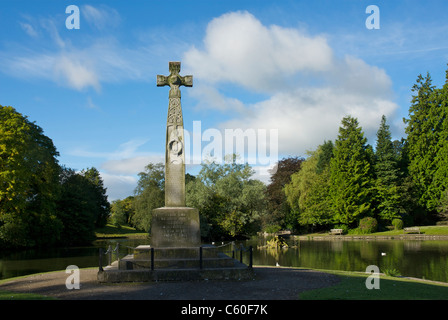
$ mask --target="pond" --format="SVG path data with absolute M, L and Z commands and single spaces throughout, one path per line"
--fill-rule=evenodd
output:
M 448 282 L 448 241 L 426 240 L 375 240 L 371 241 L 365 240 L 355 240 L 351 241 L 337 240 L 330 241 L 321 240 L 317 241 L 288 241 L 289 248 L 279 250 L 266 248 L 254 250 L 253 264 L 271 265 L 290 266 L 308 268 L 365 272 L 368 265 L 377 265 L 382 272 L 387 269 L 397 269 L 402 276 L 406 276 L 438 281 Z M 251 245 L 255 248 L 264 244 L 264 239 L 246 241 L 245 245 Z
M 253 239 L 236 243 L 254 247 L 253 261 L 254 265 L 263 265 L 310 268 L 355 271 L 364 272 L 369 265 L 377 265 L 381 271 L 388 269 L 397 269 L 401 275 L 439 281 L 448 282 L 448 241 L 395 240 L 377 241 L 360 240 L 356 241 L 344 241 L 340 240 L 326 241 L 288 241 L 289 248 L 278 250 L 260 247 L 266 244 L 266 239 Z M 107 248 L 109 244 L 114 248 L 116 244 L 120 242 L 120 256 L 122 257 L 130 251 L 127 247 L 135 247 L 141 244 L 148 244 L 148 240 L 140 239 L 115 239 L 113 240 L 99 240 L 87 247 L 80 247 L 25 250 L 12 252 L 0 252 L 0 279 L 8 278 L 41 272 L 63 270 L 70 265 L 75 265 L 81 268 L 98 266 L 98 256 L 99 248 Z

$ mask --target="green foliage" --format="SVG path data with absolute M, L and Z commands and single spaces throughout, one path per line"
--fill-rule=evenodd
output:
M 60 243 L 66 245 L 81 245 L 88 244 L 95 239 L 94 227 L 104 227 L 103 220 L 107 219 L 110 213 L 110 207 L 105 195 L 105 191 L 102 180 L 97 169 L 92 168 L 78 173 L 71 169 L 64 169 L 61 178 L 61 193 L 58 202 L 57 215 L 63 226 Z
M 359 222 L 359 229 L 360 233 L 364 233 L 369 234 L 367 233 L 372 233 L 376 232 L 378 227 L 378 223 L 376 219 L 372 217 L 363 217 Z
M 93 227 L 105 225 L 110 209 L 102 179 L 97 169 L 91 168 L 78 173 L 73 170 L 60 167 L 56 158 L 59 155 L 51 139 L 44 135 L 43 130 L 23 116 L 13 108 L 0 106 L 0 245 L 8 247 L 22 247 L 76 244 L 84 244 L 94 239 Z
M 139 178 L 137 186 L 134 192 L 135 196 L 133 203 L 134 214 L 131 218 L 130 224 L 139 230 L 142 230 L 148 232 L 150 229 L 152 214 L 152 210 L 164 206 L 164 183 L 165 179 L 164 172 L 164 166 L 162 163 L 154 164 L 150 163 L 145 167 L 145 171 L 139 173 Z
M 105 226 L 109 217 L 111 208 L 109 203 L 107 199 L 106 190 L 102 179 L 99 172 L 96 168 L 92 167 L 81 171 L 81 175 L 86 179 L 90 187 L 89 190 L 91 202 L 91 206 L 94 212 L 95 227 L 100 228 Z
M 62 224 L 55 218 L 55 201 L 58 196 L 58 177 L 60 170 L 56 157 L 59 155 L 51 139 L 44 135 L 42 128 L 31 122 L 11 107 L 0 106 L 0 241 L 6 246 L 21 246 L 50 245 L 56 243 Z
M 201 231 L 202 235 L 209 238 L 232 237 L 236 237 L 246 234 L 254 233 L 259 230 L 259 223 L 265 213 L 266 202 L 265 201 L 265 193 L 266 187 L 261 181 L 250 179 L 254 172 L 248 164 L 239 164 L 235 155 L 231 157 L 227 157 L 223 165 L 215 162 L 210 162 L 204 163 L 196 179 L 189 182 L 186 188 L 186 196 L 187 206 L 198 208 L 200 212 L 201 220 Z
M 288 245 L 286 241 L 283 237 L 277 236 L 276 236 L 271 239 L 267 241 L 267 247 L 272 248 L 279 249 L 284 248 L 288 248 Z
M 415 93 L 412 99 L 412 104 L 409 110 L 409 119 L 404 119 L 406 125 L 406 130 L 409 153 L 409 172 L 416 186 L 420 204 L 426 208 L 429 213 L 435 211 L 440 202 L 442 195 L 448 184 L 447 154 L 448 122 L 448 86 L 446 82 L 442 89 L 435 88 L 432 84 L 432 79 L 428 73 L 424 79 L 422 75 L 418 75 L 417 82 L 412 89 Z
M 298 221 L 300 225 L 326 225 L 332 222 L 332 213 L 328 196 L 329 186 L 329 178 L 328 161 L 326 166 L 317 167 L 323 153 L 321 146 L 316 152 L 310 152 L 309 158 L 302 163 L 301 170 L 295 173 L 291 176 L 291 182 L 285 186 L 285 191 L 286 197 L 292 209 L 298 213 Z
M 395 268 L 391 267 L 393 268 L 383 268 L 382 272 L 386 275 L 392 277 L 397 277 L 401 276 L 401 274 L 399 270 Z
M 395 230 L 402 230 L 404 225 L 404 224 L 402 219 L 393 219 L 392 221 L 392 225 L 393 225 Z
M 134 196 L 130 196 L 122 200 L 116 200 L 112 202 L 110 219 L 112 224 L 118 227 L 129 224 L 135 212 L 133 204 Z
M 334 154 L 330 162 L 330 181 L 329 194 L 332 208 L 334 211 L 333 219 L 337 222 L 353 226 L 363 217 L 371 213 L 372 190 L 373 174 L 371 163 L 371 148 L 366 144 L 367 140 L 364 136 L 362 129 L 355 118 L 348 116 L 342 119 L 342 125 L 339 130 L 339 136 L 335 143 Z
M 281 229 L 287 228 L 290 229 L 294 229 L 297 223 L 297 217 L 292 217 L 291 208 L 285 194 L 284 189 L 287 184 L 291 182 L 291 177 L 294 173 L 299 171 L 303 162 L 306 161 L 302 158 L 294 157 L 289 157 L 278 161 L 275 169 L 275 173 L 271 175 L 270 183 L 267 187 L 266 192 L 267 210 L 269 214 L 264 216 L 263 224 L 267 230 L 272 226 L 277 226 Z

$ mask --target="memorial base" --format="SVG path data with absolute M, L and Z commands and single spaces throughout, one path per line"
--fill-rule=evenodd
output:
M 160 248 L 163 247 L 199 247 L 201 243 L 199 213 L 198 209 L 186 207 L 162 207 L 162 208 L 153 209 L 151 227 L 151 235 L 150 233 L 152 247 Z
M 141 245 L 134 249 L 134 254 L 130 254 L 106 267 L 102 270 L 98 272 L 98 280 L 103 283 L 120 282 L 163 281 L 220 280 L 246 280 L 253 279 L 255 275 L 252 268 L 237 260 L 232 258 L 221 252 L 215 247 L 210 245 L 199 247 L 169 248 L 153 248 L 147 245 Z

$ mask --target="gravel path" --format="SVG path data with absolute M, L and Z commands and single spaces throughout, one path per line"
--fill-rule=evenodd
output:
M 294 300 L 298 299 L 300 292 L 335 285 L 340 281 L 338 276 L 310 270 L 278 267 L 254 267 L 255 279 L 240 281 L 209 281 L 187 282 L 153 282 L 106 284 L 100 284 L 97 280 L 97 269 L 80 269 L 80 289 L 68 290 L 64 284 L 69 275 L 63 271 L 34 275 L 0 283 L 0 291 L 35 293 L 64 300 Z

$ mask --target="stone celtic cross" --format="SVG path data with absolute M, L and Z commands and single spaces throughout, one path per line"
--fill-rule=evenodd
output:
M 157 75 L 157 86 L 170 86 L 169 97 L 169 103 L 167 120 L 166 141 L 165 170 L 165 207 L 185 207 L 185 156 L 184 145 L 183 122 L 181 103 L 181 97 L 180 86 L 192 87 L 193 83 L 193 76 L 180 76 L 180 62 L 169 62 L 170 76 Z

